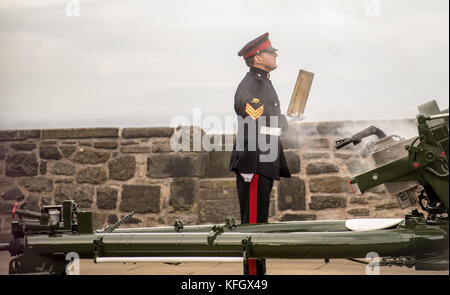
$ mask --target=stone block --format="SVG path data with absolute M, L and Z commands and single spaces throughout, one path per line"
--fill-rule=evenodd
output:
M 156 218 L 151 217 L 147 218 L 146 222 L 146 226 L 151 226 L 170 225 L 174 225 L 175 221 L 177 220 L 181 220 L 184 225 L 197 225 L 201 222 L 199 220 L 199 216 L 198 212 L 192 213 L 192 211 L 188 211 L 186 212 L 176 212 L 175 214 L 167 216 L 167 219 L 164 219 L 160 218 L 156 220 Z
M 320 122 L 318 123 L 317 124 L 317 133 L 321 135 L 330 136 L 341 135 L 343 134 L 339 131 L 344 127 L 344 124 L 340 122 Z
M 367 198 L 368 201 L 380 201 L 385 199 L 385 196 L 381 195 L 368 195 Z
M 347 213 L 354 216 L 369 216 L 370 210 L 366 208 L 352 208 L 354 209 L 347 210 Z
M 97 190 L 97 208 L 99 209 L 112 210 L 116 209 L 116 205 L 118 196 L 118 190 L 110 187 L 98 187 Z
M 375 205 L 375 210 L 380 210 L 389 209 L 400 208 L 400 206 L 398 202 L 393 201 L 393 202 L 384 203 L 384 204 Z
M 11 177 L 30 176 L 36 176 L 38 172 L 38 162 L 36 157 L 34 154 L 22 153 L 13 154 L 7 155 L 6 160 L 6 175 Z
M 36 196 L 31 195 L 27 197 L 25 201 L 26 205 L 25 204 L 24 209 L 35 212 L 40 212 L 41 209 L 40 204 L 40 198 Z
M 303 159 L 307 160 L 318 159 L 329 159 L 330 157 L 331 156 L 327 153 L 305 153 L 303 154 L 302 155 Z
M 40 173 L 41 175 L 45 175 L 47 172 L 47 162 L 45 161 L 40 161 L 39 168 Z
M 154 143 L 152 146 L 152 152 L 155 153 L 166 153 L 173 152 L 173 151 L 170 146 L 170 143 Z
M 200 180 L 199 185 L 199 196 L 200 200 L 213 200 L 227 198 L 232 198 L 237 197 L 236 184 L 236 180 L 233 178 L 229 179 L 210 179 Z
M 41 130 L 6 130 L 4 131 L 0 130 L 0 142 L 5 141 L 12 141 L 23 140 L 27 139 L 40 138 L 41 134 Z
M 20 189 L 18 187 L 14 186 L 12 187 L 0 187 L 0 196 L 1 196 L 3 200 L 8 200 L 21 201 L 24 199 L 24 195 Z
M 288 135 L 283 135 L 281 139 L 283 149 L 299 149 L 300 147 L 300 138 L 296 137 L 292 137 Z
M 78 183 L 82 183 L 99 184 L 105 183 L 107 179 L 107 172 L 105 168 L 99 167 L 90 167 L 82 169 L 77 173 L 76 179 Z
M 109 225 L 112 225 L 118 222 L 118 218 L 116 214 L 109 214 L 107 218 L 107 221 Z
M 98 229 L 103 228 L 104 225 L 106 221 L 107 215 L 107 214 L 99 212 L 93 212 L 92 217 L 93 227 L 94 229 Z
M 118 142 L 94 142 L 94 148 L 103 149 L 116 149 L 118 146 Z
M 53 180 L 48 178 L 36 177 L 37 178 L 32 178 L 24 179 L 20 180 L 19 184 L 27 190 L 31 192 L 52 192 L 53 190 Z
M 45 205 L 49 205 L 53 203 L 54 204 L 52 201 L 52 196 L 50 195 L 43 195 L 42 197 L 41 195 L 40 201 L 40 205 L 41 207 Z
M 60 146 L 59 148 L 62 153 L 66 158 L 71 156 L 76 150 L 76 147 L 71 145 L 72 146 Z
M 362 157 L 357 153 L 348 153 L 350 154 L 344 153 L 335 153 L 335 157 L 336 159 L 340 159 L 346 161 L 344 160 L 355 159 L 359 159 Z
M 52 197 L 54 196 L 50 195 L 42 195 L 40 201 L 40 203 L 39 203 L 41 207 L 44 206 L 52 204 L 53 200 L 52 202 Z
M 159 213 L 160 209 L 161 187 L 152 185 L 124 185 L 122 192 L 122 199 L 120 205 L 120 210 L 123 212 L 129 212 L 134 211 L 137 213 Z
M 0 243 L 8 243 L 10 242 L 12 238 L 12 234 L 11 234 L 10 230 L 6 230 L 8 231 L 0 232 Z
M 275 211 L 276 203 L 275 199 L 272 199 L 273 189 L 271 193 L 271 198 L 269 206 L 269 215 L 268 217 L 270 218 L 276 215 L 276 209 Z
M 225 198 L 221 200 L 206 200 L 202 201 L 199 205 L 199 218 L 201 223 L 224 223 L 227 217 L 233 217 L 237 223 L 240 223 L 240 215 L 239 202 L 236 194 L 234 198 Z
M 297 177 L 293 177 L 289 178 L 281 178 L 278 191 L 278 210 L 305 210 L 306 205 L 305 202 L 305 184 L 303 180 Z
M 122 137 L 125 138 L 141 138 L 162 137 L 171 137 L 174 132 L 174 129 L 170 127 L 151 127 L 149 128 L 126 128 L 122 129 Z
M 363 196 L 352 196 L 350 200 L 350 203 L 355 204 L 364 204 L 362 205 L 368 204 L 368 200 L 367 197 Z
M 10 202 L 6 200 L 2 199 L 0 199 L 0 214 L 5 214 L 9 216 L 11 216 L 13 207 L 14 207 L 15 202 L 14 201 Z M 19 201 L 23 200 L 23 198 L 20 200 L 16 200 Z
M 312 220 L 316 220 L 316 216 L 315 214 L 311 214 L 305 213 L 300 214 L 286 213 L 280 219 L 280 221 L 301 221 Z
M 329 148 L 329 139 L 327 138 L 306 138 L 300 141 L 300 149 L 325 149 Z
M 77 151 L 72 160 L 75 162 L 82 164 L 95 164 L 104 163 L 111 157 L 110 153 L 96 151 L 89 149 L 84 149 L 82 148 Z
M 170 194 L 169 205 L 173 207 L 175 211 L 183 210 L 187 210 L 191 209 L 195 199 L 197 182 L 193 180 L 189 179 L 179 180 L 175 181 L 170 184 Z
M 0 177 L 0 189 L 5 188 L 8 186 L 10 186 L 14 185 L 14 179 L 4 177 Z
M 173 152 L 173 150 L 171 148 L 169 140 L 168 142 L 157 142 L 152 144 L 152 148 L 151 149 L 153 153 L 166 153 Z
M 323 162 L 312 162 L 307 165 L 306 170 L 307 174 L 309 175 L 320 174 L 331 173 L 335 173 L 339 172 L 339 169 L 335 164 Z
M 122 180 L 122 181 L 130 179 L 135 176 L 134 175 L 136 170 L 136 161 L 134 156 L 122 156 L 124 157 L 119 157 L 111 160 L 108 162 L 109 178 L 111 179 L 118 180 Z
M 128 219 L 122 224 L 129 224 L 136 225 L 142 223 L 142 220 L 138 218 L 134 217 L 132 217 Z M 122 215 L 121 218 L 125 217 L 127 215 Z
M 80 207 L 85 208 L 90 208 L 93 202 L 95 191 L 94 187 L 86 185 L 70 184 L 58 184 L 55 189 L 55 203 L 59 205 L 65 200 L 74 200 Z
M 41 145 L 56 145 L 57 143 L 57 141 L 51 140 L 53 141 L 47 140 L 45 141 L 41 141 Z
M 151 150 L 150 147 L 144 146 L 128 146 L 124 147 L 121 147 L 120 150 L 121 153 L 143 153 L 147 154 L 150 153 Z
M 64 183 L 66 184 L 73 183 L 74 180 L 71 178 L 63 178 L 59 179 L 55 179 L 55 183 Z
M 309 208 L 313 210 L 320 210 L 336 208 L 345 208 L 346 206 L 346 199 L 345 197 L 333 196 L 311 196 L 311 201 L 309 204 Z
M 70 129 L 54 129 L 42 130 L 42 139 L 71 139 L 94 138 L 117 138 L 119 133 L 119 128 L 74 128 Z
M 383 184 L 384 185 L 379 185 L 370 189 L 369 189 L 366 191 L 365 192 L 378 194 L 382 194 L 386 193 L 385 185 Z
M 218 180 L 214 179 L 212 180 L 201 180 L 199 183 L 199 218 L 201 222 L 224 222 L 226 217 L 229 216 L 233 217 L 237 220 L 240 220 L 239 204 L 236 187 L 236 183 L 235 179 L 224 179 Z
M 53 159 L 58 160 L 62 158 L 62 156 L 56 146 L 48 145 L 42 145 L 39 150 L 39 154 L 42 159 Z
M 148 157 L 147 164 L 147 177 L 152 178 L 179 177 L 202 177 L 205 175 L 208 158 L 208 153 L 182 153 L 161 154 L 155 154 Z
M 292 174 L 296 174 L 300 172 L 300 158 L 298 152 L 294 151 L 284 151 L 285 156 L 288 167 L 291 173 Z
M 231 154 L 231 152 L 225 151 L 212 151 L 208 152 L 209 160 L 206 169 L 206 173 L 205 177 L 212 178 L 219 178 L 232 177 L 236 174 L 229 170 L 229 165 Z
M 347 178 L 336 176 L 327 176 L 325 177 L 310 178 L 309 182 L 310 184 L 310 192 L 335 193 L 350 193 L 351 189 Z
M 19 151 L 31 151 L 35 149 L 36 148 L 36 144 L 31 142 L 26 142 L 24 143 L 15 143 L 11 144 L 11 148 L 12 148 Z
M 63 162 L 57 162 L 53 164 L 50 169 L 50 172 L 55 175 L 62 175 L 71 176 L 75 174 L 75 166 L 69 163 Z
M 124 141 L 119 144 L 122 146 L 137 145 L 140 143 L 137 141 Z
M 6 145 L 1 143 L 0 144 L 0 160 L 6 159 L 5 158 L 5 154 L 6 156 L 7 150 L 8 150 Z

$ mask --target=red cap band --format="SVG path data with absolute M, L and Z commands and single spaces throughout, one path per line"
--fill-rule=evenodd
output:
M 245 59 L 246 59 L 254 55 L 260 51 L 261 51 L 269 47 L 271 47 L 271 43 L 270 40 L 267 40 L 256 47 L 252 50 L 247 53 L 243 56 L 244 58 Z

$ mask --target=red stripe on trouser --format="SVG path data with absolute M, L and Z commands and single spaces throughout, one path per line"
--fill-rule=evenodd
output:
M 257 196 L 258 180 L 259 176 L 258 174 L 254 174 L 250 184 L 250 193 L 249 212 L 249 222 L 250 224 L 255 223 L 257 223 Z
M 259 175 L 258 174 L 254 174 L 250 184 L 250 192 L 249 213 L 249 222 L 250 224 L 255 223 L 257 223 L 257 192 Z M 256 275 L 257 273 L 256 263 L 256 259 L 248 259 L 249 271 L 249 275 Z
M 248 259 L 249 275 L 257 275 L 256 259 Z

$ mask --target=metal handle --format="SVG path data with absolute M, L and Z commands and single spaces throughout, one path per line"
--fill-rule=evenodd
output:
M 449 172 L 445 170 L 444 166 L 442 166 L 442 168 L 444 171 L 444 173 L 440 173 L 436 171 L 430 167 L 427 167 L 425 170 L 430 172 L 439 177 L 444 178 L 449 176 Z

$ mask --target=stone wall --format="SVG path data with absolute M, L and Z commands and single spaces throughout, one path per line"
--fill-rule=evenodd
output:
M 147 226 L 170 225 L 178 218 L 186 224 L 223 223 L 226 216 L 234 216 L 239 223 L 239 211 L 234 174 L 228 170 L 231 146 L 225 144 L 226 136 L 221 136 L 223 144 L 215 145 L 222 151 L 172 152 L 169 140 L 176 130 L 165 127 L 147 128 L 98 128 L 0 131 L 0 241 L 8 241 L 10 236 L 11 211 L 14 203 L 22 204 L 26 202 L 25 208 L 36 211 L 42 205 L 59 203 L 66 199 L 74 199 L 81 207 L 94 212 L 94 224 L 98 228 L 110 225 L 133 210 L 137 213 L 123 226 Z M 354 122 L 350 121 L 336 122 L 304 123 L 290 125 L 289 132 L 283 135 L 283 143 L 292 178 L 275 182 L 271 196 L 270 221 L 337 219 L 368 217 L 401 217 L 412 208 L 401 210 L 394 198 L 385 192 L 384 185 L 365 193 L 352 193 L 347 178 L 374 167 L 371 158 L 362 158 L 351 146 L 336 152 L 333 141 L 353 134 L 371 125 L 379 127 L 387 133 L 410 137 L 417 133 L 413 119 L 387 122 Z M 395 132 L 401 126 L 402 132 Z

